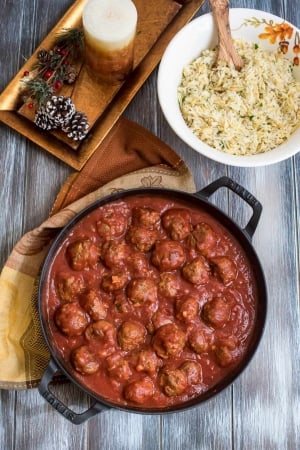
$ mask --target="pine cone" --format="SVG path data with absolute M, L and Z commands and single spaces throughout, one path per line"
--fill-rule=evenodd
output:
M 45 112 L 48 116 L 50 120 L 52 120 L 57 127 L 62 127 L 67 126 L 69 122 L 73 116 L 75 112 L 75 107 L 70 97 L 66 97 L 62 96 L 52 96 L 51 99 L 46 102 L 45 108 Z
M 44 108 L 43 108 L 38 111 L 37 112 L 34 119 L 34 123 L 39 127 L 44 130 L 46 130 L 48 131 L 52 129 L 56 129 L 57 127 L 52 119 L 49 117 Z
M 41 63 L 46 63 L 50 61 L 51 57 L 51 55 L 47 50 L 41 49 L 38 53 L 37 57 L 38 59 Z
M 62 128 L 62 130 L 66 133 L 68 137 L 76 141 L 80 141 L 84 139 L 88 132 L 89 126 L 88 120 L 87 116 L 83 113 L 82 112 L 76 111 L 72 118 L 71 119 L 68 125 Z
M 75 67 L 71 65 L 70 65 L 66 67 L 64 75 L 64 79 L 63 81 L 68 84 L 73 84 L 75 81 L 78 75 Z

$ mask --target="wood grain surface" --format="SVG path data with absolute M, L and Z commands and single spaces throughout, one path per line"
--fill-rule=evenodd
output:
M 295 450 L 300 449 L 300 340 L 299 317 L 299 270 L 300 214 L 299 210 L 300 194 L 299 182 L 300 154 L 286 161 L 268 167 L 255 169 L 227 167 L 202 157 L 179 140 L 168 126 L 159 108 L 156 92 L 156 70 L 125 111 L 125 116 L 137 122 L 157 135 L 177 151 L 191 168 L 199 189 L 225 173 L 241 184 L 261 201 L 264 209 L 253 243 L 264 268 L 269 293 L 268 318 L 262 342 L 249 366 L 232 386 L 207 403 L 188 411 L 169 415 L 146 416 L 111 410 L 100 414 L 81 426 L 72 425 L 51 408 L 36 390 L 22 391 L 0 391 L 0 449 L 7 450 L 117 450 Z M 47 216 L 57 193 L 71 171 L 69 167 L 4 125 L 0 124 L 0 260 L 1 268 L 13 246 L 23 233 L 36 226 Z M 40 42 L 73 2 L 70 0 L 1 0 L 0 90 L 2 91 Z M 300 27 L 300 3 L 290 0 L 231 0 L 231 7 L 257 8 L 281 16 Z M 250 209 L 236 195 L 221 190 L 211 199 L 243 226 L 250 216 Z M 85 410 L 90 400 L 73 386 L 67 384 L 55 388 L 60 398 L 77 411 Z M 209 10 L 208 1 L 197 14 L 203 14 Z

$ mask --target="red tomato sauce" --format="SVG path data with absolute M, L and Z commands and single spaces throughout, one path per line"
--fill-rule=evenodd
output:
M 93 393 L 115 404 L 146 408 L 164 408 L 193 399 L 213 386 L 233 370 L 243 357 L 249 344 L 256 316 L 257 302 L 257 291 L 251 267 L 240 244 L 220 223 L 204 211 L 177 200 L 139 195 L 110 203 L 92 211 L 73 227 L 56 252 L 47 277 L 42 299 L 46 304 L 46 322 L 53 348 L 69 374 Z

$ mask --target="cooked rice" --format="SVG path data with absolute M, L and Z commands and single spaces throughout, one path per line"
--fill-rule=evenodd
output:
M 240 155 L 251 155 L 268 151 L 276 147 L 288 139 L 300 124 L 300 83 L 295 80 L 291 63 L 282 53 L 262 50 L 257 44 L 235 40 L 235 46 L 244 62 L 244 66 L 240 72 L 222 62 L 215 68 L 216 50 L 206 50 L 195 60 L 184 68 L 181 82 L 178 88 L 178 96 L 180 108 L 185 121 L 199 139 L 212 147 L 231 154 Z

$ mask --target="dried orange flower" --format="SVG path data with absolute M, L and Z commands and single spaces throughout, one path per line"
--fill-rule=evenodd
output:
M 275 24 L 269 25 L 265 27 L 265 32 L 260 34 L 259 33 L 259 38 L 267 40 L 272 44 L 274 44 L 277 40 L 281 41 L 285 39 L 291 39 L 293 32 L 293 28 L 288 24 L 284 22 L 280 24 Z

